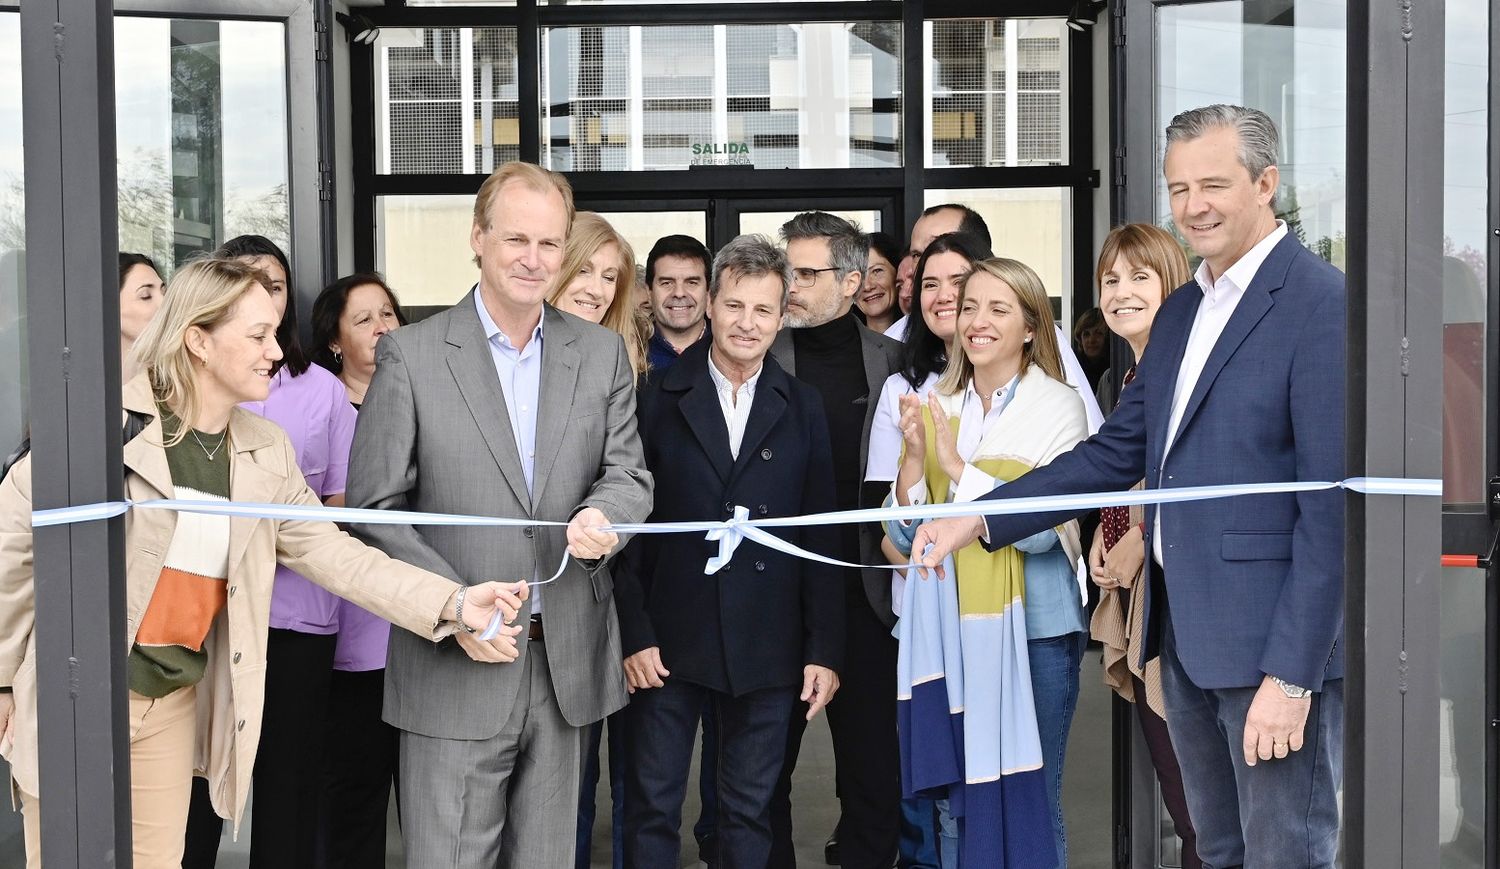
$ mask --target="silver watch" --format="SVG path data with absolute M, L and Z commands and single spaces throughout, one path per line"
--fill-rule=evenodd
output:
M 1313 693 L 1310 689 L 1293 684 L 1275 676 L 1271 676 L 1272 681 L 1279 687 L 1289 699 L 1303 699 L 1309 696 Z
M 463 620 L 463 612 L 467 589 L 467 586 L 461 586 L 458 591 L 455 602 L 455 621 L 460 628 L 464 631 L 471 634 L 476 633 L 477 629 L 471 627 Z

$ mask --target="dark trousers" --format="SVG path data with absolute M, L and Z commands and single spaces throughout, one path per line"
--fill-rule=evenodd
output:
M 1162 677 L 1169 733 L 1182 772 L 1185 795 L 1197 836 L 1197 851 L 1205 866 L 1217 869 L 1236 866 L 1252 869 L 1328 869 L 1335 865 L 1339 836 L 1338 790 L 1340 786 L 1343 743 L 1343 680 L 1329 680 L 1313 697 L 1304 731 L 1304 747 L 1285 758 L 1257 762 L 1253 768 L 1245 763 L 1242 742 L 1246 715 L 1258 688 L 1201 689 L 1188 677 L 1177 655 L 1168 617 L 1162 649 Z
M 840 689 L 827 709 L 832 735 L 842 815 L 838 827 L 840 857 L 844 869 L 890 869 L 896 858 L 901 824 L 901 789 L 896 712 L 897 642 L 888 628 L 876 618 L 861 589 L 855 587 L 846 599 L 847 640 L 844 672 L 840 673 Z M 770 869 L 795 869 L 796 859 L 792 838 L 791 781 L 806 724 L 805 705 L 799 703 L 789 730 L 785 763 L 777 787 L 772 818 L 775 837 Z
M 324 731 L 336 637 L 271 628 L 268 633 L 262 728 L 253 775 L 250 867 L 256 869 L 310 869 L 315 866 L 324 751 Z M 211 869 L 215 864 L 223 825 L 210 804 L 206 782 L 196 779 L 185 836 L 184 869 Z
M 596 813 L 596 792 L 601 773 L 600 750 L 606 728 L 608 732 L 609 785 L 610 783 L 612 869 L 623 869 L 624 803 L 625 772 L 627 745 L 628 713 L 622 710 L 586 728 L 581 773 L 575 869 L 591 869 L 592 834 Z
M 1155 713 L 1146 701 L 1146 685 L 1137 677 L 1133 677 L 1136 702 L 1132 704 L 1142 731 L 1161 790 L 1162 799 L 1173 821 L 1177 837 L 1182 840 L 1181 861 L 1182 869 L 1202 869 L 1203 864 L 1197 853 L 1196 846 L 1197 837 L 1193 827 L 1183 787 L 1182 773 L 1172 746 L 1166 721 Z
M 325 869 L 380 869 L 386 865 L 388 808 L 399 760 L 399 731 L 382 720 L 384 669 L 359 672 L 332 671 L 328 710 L 323 809 L 319 847 Z
M 636 869 L 676 869 L 680 864 L 681 808 L 689 776 L 695 738 L 705 700 L 713 702 L 718 722 L 718 865 L 727 869 L 764 869 L 771 849 L 770 803 L 782 765 L 785 737 L 797 696 L 798 688 L 769 688 L 734 697 L 669 677 L 663 688 L 636 691 L 629 706 L 631 749 L 627 770 L 625 837 L 626 865 Z

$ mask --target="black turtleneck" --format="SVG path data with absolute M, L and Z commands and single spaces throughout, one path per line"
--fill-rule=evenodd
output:
M 815 388 L 822 396 L 829 425 L 838 510 L 859 508 L 863 469 L 860 465 L 864 420 L 870 399 L 857 320 L 851 312 L 824 324 L 793 330 L 792 335 L 797 377 Z M 847 561 L 859 563 L 858 526 L 851 524 L 840 525 L 843 551 L 837 557 Z

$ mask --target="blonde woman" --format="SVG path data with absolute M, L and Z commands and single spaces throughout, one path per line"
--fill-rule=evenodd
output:
M 558 309 L 611 329 L 621 335 L 638 382 L 646 370 L 648 332 L 642 332 L 642 324 L 637 316 L 638 300 L 635 291 L 636 268 L 632 247 L 600 214 L 584 211 L 576 214 L 569 234 L 557 283 L 546 301 Z
M 438 641 L 459 630 L 482 628 L 497 611 L 511 620 L 527 595 L 525 583 L 463 585 L 391 559 L 326 522 L 218 517 L 200 514 L 141 511 L 127 514 L 127 656 L 134 865 L 143 869 L 180 867 L 192 777 L 207 778 L 214 809 L 238 826 L 244 811 L 259 740 L 273 579 L 278 563 L 414 632 Z M 138 339 L 134 350 L 141 373 L 123 387 L 123 409 L 144 428 L 123 447 L 127 495 L 132 501 L 178 498 L 317 506 L 321 503 L 298 470 L 296 451 L 280 427 L 236 405 L 267 399 L 274 365 L 283 355 L 274 335 L 281 320 L 258 270 L 226 259 L 203 259 L 181 268 L 163 305 Z M 0 484 L 0 688 L 0 742 L 22 796 L 29 868 L 40 867 L 30 456 L 22 458 Z
M 1073 568 L 1080 555 L 1078 523 L 1070 521 L 990 554 L 978 543 L 954 554 L 957 583 L 908 582 L 899 626 L 904 747 L 910 786 L 937 798 L 962 792 L 964 812 L 959 853 L 963 865 L 1067 865 L 1060 797 L 1064 752 L 1078 694 L 1079 670 L 1086 636 L 1081 598 Z M 1019 261 L 995 258 L 978 261 L 962 282 L 955 328 L 943 376 L 925 397 L 910 393 L 900 398 L 904 450 L 893 493 L 902 505 L 971 500 L 1048 462 L 1088 436 L 1086 412 L 1078 392 L 1066 382 L 1048 296 L 1037 274 Z M 941 611 L 950 613 L 957 654 L 944 654 L 943 636 L 921 633 Z M 962 708 L 962 745 L 955 745 L 948 709 Z

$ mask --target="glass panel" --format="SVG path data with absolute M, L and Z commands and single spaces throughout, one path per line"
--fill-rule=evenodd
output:
M 679 234 L 686 235 L 707 244 L 706 213 L 701 211 L 649 211 L 645 212 L 601 211 L 601 215 L 621 234 L 632 247 L 639 270 L 644 268 L 645 260 L 657 240 L 668 235 Z
M 164 271 L 243 232 L 264 234 L 290 252 L 285 40 L 285 26 L 278 22 L 230 21 L 119 17 L 115 25 L 116 115 L 131 122 L 117 124 L 119 225 L 120 250 L 150 255 Z
M 519 159 L 516 31 L 512 28 L 383 28 L 375 46 L 376 118 L 377 173 L 446 173 L 487 174 L 506 161 Z
M 926 190 L 924 208 L 949 202 L 970 206 L 984 218 L 994 242 L 996 255 L 1018 259 L 1037 272 L 1053 301 L 1053 313 L 1066 332 L 1070 330 L 1073 317 L 1071 283 L 1071 191 L 1067 188 L 1013 188 L 1009 189 L 984 189 Z
M 900 165 L 900 35 L 898 22 L 747 25 L 564 27 L 545 29 L 542 45 L 543 158 L 549 167 L 561 171 L 681 169 L 694 165 L 745 165 L 760 168 L 857 168 Z
M 1490 579 L 1483 569 L 1444 568 L 1441 596 L 1440 724 L 1438 798 L 1441 865 L 1445 869 L 1480 869 L 1485 866 L 1485 838 L 1486 799 L 1485 758 L 1487 734 L 1485 711 L 1486 660 L 1485 655 L 1485 588 Z
M 1443 437 L 1444 502 L 1477 505 L 1485 500 L 1485 460 L 1487 400 L 1485 360 L 1486 294 L 1489 278 L 1487 258 L 1486 217 L 1488 188 L 1487 151 L 1489 119 L 1487 89 L 1489 60 L 1485 35 L 1490 28 L 1487 0 L 1449 0 L 1446 6 L 1444 172 L 1444 404 Z
M 1252 106 L 1266 111 L 1279 128 L 1281 149 L 1277 213 L 1306 247 L 1342 269 L 1345 265 L 1346 3 L 1341 0 L 1292 0 L 1276 4 L 1229 1 L 1158 7 L 1157 33 L 1156 130 L 1163 130 L 1177 112 L 1218 102 Z M 1162 175 L 1162 148 L 1159 140 L 1155 155 L 1158 221 L 1170 228 L 1170 211 Z
M 962 167 L 1060 165 L 1067 162 L 1067 106 L 1066 83 L 1068 33 L 1064 19 L 955 19 L 924 22 L 924 33 L 927 80 L 932 83 L 926 123 L 928 165 Z
M 25 431 L 29 403 L 27 386 L 29 365 L 27 334 L 25 280 L 25 217 L 22 112 L 21 87 L 0 88 L 0 451 L 7 455 L 18 445 Z M 0 13 L 0 81 L 20 82 L 21 74 L 20 20 L 17 12 Z M 0 828 L 19 830 L 19 814 L 0 813 Z M 0 775 L 8 775 L 8 767 L 0 767 Z
M 746 211 L 739 214 L 739 233 L 744 234 L 761 234 L 776 243 L 780 244 L 779 233 L 780 229 L 786 222 L 807 209 L 801 209 L 793 211 Z M 862 231 L 867 232 L 880 231 L 880 211 L 866 209 L 854 210 L 831 210 L 827 212 L 852 222 Z
M 477 281 L 478 276 L 469 242 L 472 225 L 474 195 L 408 195 L 378 197 L 375 218 L 376 266 L 397 292 L 403 306 L 447 306 L 459 301 Z

